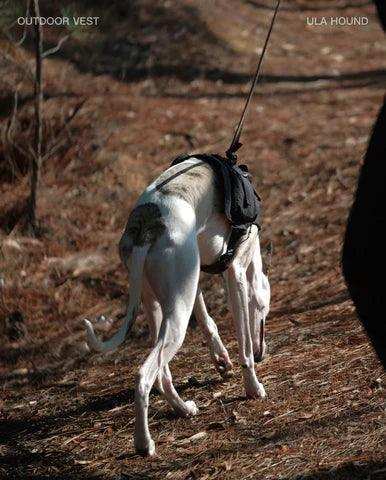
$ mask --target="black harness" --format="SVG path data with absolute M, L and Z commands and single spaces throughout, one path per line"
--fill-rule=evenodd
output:
M 214 274 L 221 274 L 226 270 L 232 261 L 240 244 L 248 234 L 251 226 L 256 224 L 260 230 L 259 220 L 261 211 L 261 201 L 251 182 L 251 178 L 246 165 L 236 165 L 228 158 L 224 158 L 217 154 L 184 154 L 177 157 L 172 163 L 172 166 L 194 157 L 210 165 L 213 169 L 223 194 L 224 213 L 231 225 L 231 232 L 227 246 L 227 251 L 221 255 L 215 263 L 211 265 L 202 265 L 201 270 L 207 273 Z

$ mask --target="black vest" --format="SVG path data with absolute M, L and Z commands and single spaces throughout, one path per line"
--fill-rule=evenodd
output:
M 224 272 L 232 261 L 235 255 L 243 237 L 247 234 L 250 227 L 254 224 L 260 228 L 259 221 L 261 210 L 261 201 L 251 182 L 251 178 L 246 165 L 236 165 L 229 160 L 217 154 L 184 154 L 177 157 L 172 163 L 172 166 L 194 157 L 209 164 L 213 169 L 223 192 L 224 208 L 224 213 L 231 225 L 231 232 L 227 247 L 227 251 L 212 265 L 202 265 L 201 270 L 207 273 L 216 274 L 220 274 Z

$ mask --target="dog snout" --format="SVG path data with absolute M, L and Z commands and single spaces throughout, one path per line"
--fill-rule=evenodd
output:
M 254 352 L 254 361 L 255 363 L 259 363 L 265 358 L 267 351 L 267 347 L 265 342 L 263 342 L 262 348 L 261 348 L 257 351 Z
M 263 352 L 257 352 L 259 353 L 254 353 L 254 361 L 255 363 L 259 363 L 263 360 L 264 356 Z

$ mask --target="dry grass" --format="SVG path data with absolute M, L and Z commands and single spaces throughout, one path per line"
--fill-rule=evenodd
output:
M 130 342 L 113 355 L 87 355 L 80 318 L 117 317 L 124 308 L 128 288 L 125 272 L 119 264 L 116 245 L 133 201 L 148 182 L 164 168 L 173 156 L 184 151 L 223 151 L 241 107 L 254 46 L 233 44 L 243 31 L 253 32 L 257 15 L 261 37 L 270 11 L 253 7 L 251 2 L 237 2 L 237 12 L 226 2 L 181 2 L 181 6 L 193 3 L 212 35 L 220 39 L 213 51 L 224 69 L 233 72 L 221 83 L 203 74 L 192 82 L 172 73 L 161 80 L 151 76 L 125 82 L 115 74 L 99 76 L 65 55 L 47 63 L 45 114 L 47 125 L 58 125 L 84 96 L 88 100 L 71 125 L 67 144 L 45 166 L 40 214 L 47 232 L 35 241 L 16 234 L 8 236 L 16 206 L 23 203 L 27 190 L 27 178 L 0 183 L 1 273 L 4 283 L 0 298 L 1 318 L 5 326 L 1 335 L 0 372 L 2 381 L 0 471 L 4 478 L 100 478 L 129 479 L 158 478 L 187 479 L 226 478 L 379 480 L 385 478 L 383 377 L 381 369 L 358 322 L 340 274 L 341 239 L 363 151 L 382 96 L 380 69 L 385 68 L 383 38 L 373 15 L 367 29 L 328 31 L 306 29 L 304 11 L 282 11 L 265 66 L 266 83 L 261 86 L 247 125 L 241 157 L 251 167 L 264 203 L 263 241 L 274 240 L 274 259 L 271 275 L 272 309 L 268 322 L 269 357 L 256 369 L 268 392 L 267 401 L 245 400 L 238 367 L 233 378 L 224 381 L 215 373 L 200 332 L 191 329 L 171 368 L 181 397 L 196 400 L 201 413 L 193 419 L 176 419 L 157 394 L 151 396 L 150 427 L 159 451 L 155 459 L 142 459 L 132 452 L 134 376 L 148 349 L 147 329 L 141 314 Z M 208 276 L 202 279 L 208 305 L 234 361 L 237 357 L 237 347 L 220 280 Z M 10 342 L 4 318 L 17 309 L 23 315 L 27 336 Z M 31 104 L 27 97 L 20 109 L 20 118 L 30 116 Z M 347 10 L 348 14 L 371 14 L 371 6 Z M 321 74 L 334 75 L 336 70 L 354 75 L 318 80 Z M 66 45 L 70 53 L 84 40 L 75 38 Z M 200 58 L 204 69 L 212 68 L 213 57 Z M 14 98 L 9 82 L 2 84 L 8 98 Z M 219 33 L 218 15 L 227 27 Z M 28 96 L 28 86 L 21 86 L 21 96 Z M 154 22 L 152 36 L 163 27 Z M 124 19 L 120 17 L 119 33 L 125 29 Z M 182 23 L 187 13 L 177 10 Z M 156 44 L 152 59 L 158 61 Z M 225 41 L 233 48 L 220 47 Z

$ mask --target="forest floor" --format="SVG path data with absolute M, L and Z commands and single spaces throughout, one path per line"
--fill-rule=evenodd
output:
M 118 259 L 117 244 L 134 201 L 151 179 L 163 171 L 176 155 L 186 152 L 224 152 L 243 105 L 255 59 L 256 43 L 261 46 L 272 12 L 269 1 L 149 1 L 137 2 L 96 1 L 94 14 L 101 14 L 99 33 L 75 32 L 57 54 L 46 60 L 44 115 L 45 151 L 52 152 L 43 169 L 39 211 L 44 233 L 36 239 L 23 234 L 17 223 L 29 189 L 25 159 L 13 144 L 27 146 L 32 137 L 33 100 L 31 86 L 20 67 L 33 59 L 29 43 L 11 51 L 13 62 L 2 61 L 0 117 L 2 131 L 9 131 L 0 151 L 0 319 L 2 327 L 0 334 L 0 477 L 12 479 L 225 479 L 386 479 L 385 450 L 384 379 L 381 367 L 357 319 L 341 275 L 340 258 L 344 228 L 369 134 L 383 96 L 386 77 L 386 45 L 370 1 L 286 1 L 276 24 L 264 66 L 263 82 L 258 88 L 244 133 L 240 161 L 248 163 L 264 205 L 262 243 L 274 242 L 274 254 L 270 275 L 272 302 L 267 324 L 268 357 L 255 368 L 268 393 L 266 400 L 246 400 L 237 359 L 237 344 L 220 277 L 202 276 L 205 300 L 234 362 L 234 377 L 224 380 L 215 372 L 199 329 L 189 328 L 183 347 L 170 365 L 180 396 L 196 401 L 200 413 L 192 419 L 176 418 L 156 393 L 151 395 L 149 424 L 158 452 L 150 459 L 133 454 L 134 378 L 149 349 L 148 329 L 141 312 L 129 341 L 113 354 L 87 353 L 82 319 L 106 317 L 98 332 L 109 337 L 119 323 L 129 292 L 126 274 Z M 307 26 L 306 17 L 336 16 L 368 16 L 368 26 L 339 27 Z M 6 127 L 12 112 L 16 85 L 18 89 L 18 112 L 13 130 Z M 47 46 L 54 45 L 62 33 L 46 28 Z M 85 102 L 71 122 L 65 122 L 85 98 Z

